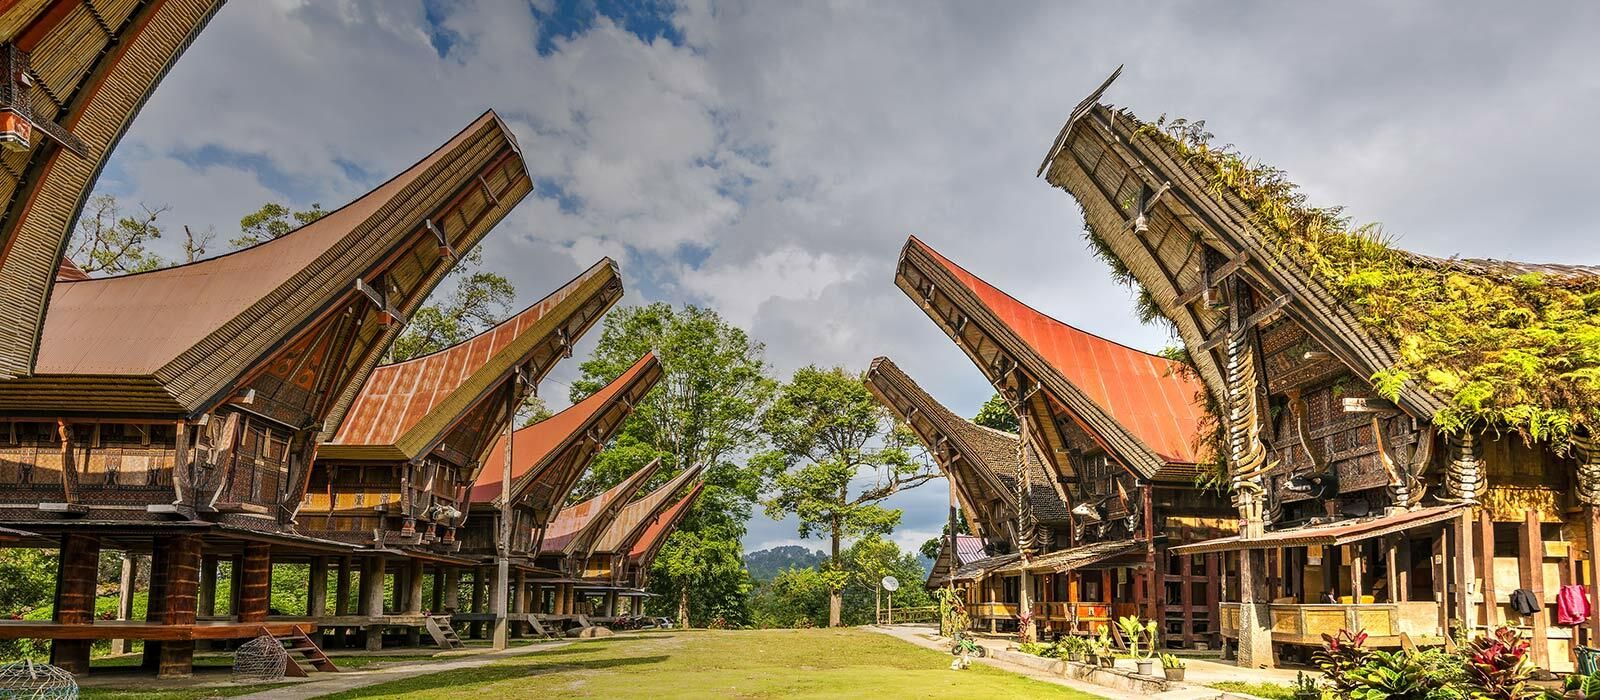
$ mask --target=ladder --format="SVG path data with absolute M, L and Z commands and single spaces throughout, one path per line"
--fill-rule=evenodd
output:
M 299 625 L 293 625 L 289 634 L 278 638 L 290 653 L 285 668 L 285 675 L 292 677 L 307 677 L 306 671 L 295 658 L 293 654 L 298 652 L 306 663 L 321 672 L 339 672 L 338 668 L 330 659 Z
M 442 616 L 429 616 L 425 618 L 425 628 L 436 645 L 442 649 L 453 650 L 464 648 L 465 646 L 456 633 L 449 615 Z

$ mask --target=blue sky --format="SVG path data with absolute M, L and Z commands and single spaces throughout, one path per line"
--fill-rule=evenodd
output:
M 1400 244 L 1429 254 L 1598 263 L 1600 245 L 1582 203 L 1595 196 L 1597 141 L 1579 136 L 1588 116 L 1600 110 L 1596 6 L 1543 4 L 1508 12 L 1490 3 L 1225 4 L 868 2 L 858 3 L 307 1 L 261 0 L 227 4 L 158 89 L 110 162 L 99 188 L 132 203 L 171 206 L 163 221 L 233 237 L 239 217 L 265 201 L 337 207 L 415 161 L 488 107 L 496 109 L 516 133 L 538 187 L 484 243 L 486 264 L 516 282 L 521 303 L 532 302 L 605 254 L 621 262 L 631 304 L 662 300 L 712 305 L 767 345 L 768 360 L 781 375 L 807 363 L 863 368 L 876 355 L 888 355 L 955 411 L 969 416 L 990 392 L 979 372 L 892 284 L 894 261 L 907 234 L 916 234 L 991 282 L 1062 321 L 1150 351 L 1170 342 L 1161 330 L 1136 323 L 1130 297 L 1086 251 L 1077 204 L 1032 175 L 1069 109 L 1119 63 L 1128 67 L 1106 99 L 1144 114 L 1204 118 L 1221 141 L 1287 170 L 1318 204 L 1344 204 L 1358 221 L 1381 221 Z M 937 531 L 945 512 L 942 482 L 891 500 L 907 513 L 898 539 L 911 546 Z M 796 542 L 794 525 L 756 516 L 745 544 L 751 549 Z M 542 393 L 562 397 L 577 363 L 559 366 Z

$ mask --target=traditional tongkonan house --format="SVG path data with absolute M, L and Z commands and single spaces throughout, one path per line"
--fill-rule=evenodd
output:
M 1210 143 L 1198 123 L 1146 121 L 1098 102 L 1109 81 L 1075 108 L 1039 170 L 1080 202 L 1093 246 L 1172 323 L 1225 422 L 1227 476 L 1239 523 L 1231 536 L 1184 547 L 1186 553 L 1228 552 L 1222 634 L 1235 641 L 1242 666 L 1270 666 L 1276 646 L 1320 644 L 1320 634 L 1364 628 L 1376 645 L 1440 643 L 1457 624 L 1476 634 L 1503 623 L 1521 627 L 1531 638 L 1535 664 L 1569 670 L 1574 645 L 1594 645 L 1600 624 L 1558 604 L 1557 591 L 1583 583 L 1596 604 L 1593 570 L 1600 464 L 1592 439 L 1596 419 L 1600 268 L 1432 258 L 1391 248 L 1370 230 L 1353 227 L 1334 210 L 1310 208 L 1281 174 Z
M 263 627 L 276 634 L 293 628 L 266 620 L 272 558 L 321 556 L 348 550 L 348 545 L 299 533 L 295 523 L 319 442 L 336 434 L 348 406 L 406 319 L 455 263 L 456 253 L 474 246 L 532 186 L 510 133 L 492 113 L 482 116 L 428 157 L 363 197 L 279 238 L 213 259 L 140 274 L 55 283 L 30 376 L 0 381 L 0 525 L 22 527 L 43 537 L 23 542 L 61 548 L 57 602 L 52 623 L 0 623 L 0 636 L 54 639 L 53 660 L 74 673 L 86 671 L 92 638 L 144 639 L 147 663 L 165 677 L 188 675 L 195 639 L 255 637 Z M 102 547 L 153 554 L 148 622 L 93 621 L 98 556 Z M 237 601 L 226 620 L 196 620 L 214 611 L 217 559 L 232 558 Z
M 152 2 L 52 0 L 44 2 L 9 2 L 0 7 L 0 161 L 5 173 L 0 185 L 0 307 L 0 379 L 31 375 L 40 346 L 40 333 L 57 270 L 82 207 L 113 148 L 164 74 L 222 4 L 221 0 L 159 0 Z
M 1230 511 L 1216 493 L 1196 486 L 1211 451 L 1201 385 L 1182 364 L 1109 341 L 1061 322 L 1032 309 L 957 266 L 914 237 L 904 247 L 895 281 L 968 355 L 1017 414 L 1023 447 L 1049 468 L 1049 485 L 1072 510 L 1072 526 L 1020 548 L 1018 560 L 995 571 L 1024 574 L 1018 599 L 1036 622 L 1048 620 L 1052 628 L 1064 616 L 1067 629 L 1085 632 L 1075 605 L 1092 602 L 1110 606 L 1109 617 L 1135 615 L 1160 622 L 1171 645 L 1210 641 L 1216 629 L 1216 589 L 1207 585 L 1219 568 L 1218 558 L 1168 557 L 1168 546 L 1213 536 L 1231 525 Z M 1031 600 L 1061 605 L 1027 606 Z
M 426 608 L 436 624 L 449 624 L 440 614 L 459 607 L 456 594 L 462 567 L 475 567 L 478 560 L 460 555 L 457 533 L 471 509 L 465 500 L 480 471 L 502 466 L 485 462 L 492 446 L 509 431 L 517 408 L 575 343 L 624 293 L 615 264 L 607 258 L 537 303 L 474 337 L 431 354 L 376 368 L 355 400 L 334 439 L 321 445 L 298 519 L 299 532 L 357 546 L 361 587 L 358 610 L 349 610 L 349 591 L 336 591 L 334 609 L 326 607 L 327 558 L 312 559 L 309 613 L 325 629 L 337 626 L 365 629 L 368 648 L 380 647 L 384 628 L 403 628 L 411 637 L 427 626 Z M 394 601 L 386 606 L 384 585 L 388 562 L 397 563 Z M 338 559 L 338 581 L 349 586 L 351 557 Z M 422 601 L 423 579 L 434 576 L 433 602 Z
M 560 581 L 571 585 L 574 597 L 573 612 L 578 615 L 612 617 L 616 598 L 606 589 L 607 583 L 585 580 L 590 555 L 627 504 L 659 470 L 661 461 L 657 459 L 636 470 L 617 484 L 595 496 L 561 510 L 545 530 L 537 562 L 540 568 L 560 572 Z M 594 598 L 598 596 L 601 600 L 598 606 Z
M 967 611 L 974 621 L 992 630 L 1016 630 L 1024 596 L 1034 601 L 1054 600 L 1048 591 L 1023 593 L 1024 571 L 1013 571 L 1007 576 L 991 575 L 1003 567 L 1016 563 L 1024 550 L 1036 555 L 1065 547 L 1070 541 L 1070 512 L 1033 450 L 1023 450 L 1017 435 L 974 424 L 943 407 L 886 356 L 874 359 L 866 375 L 866 385 L 874 396 L 915 432 L 951 484 L 952 491 L 980 545 L 974 557 L 958 565 L 951 580 L 947 552 L 941 585 L 954 584 L 963 588 Z M 1072 612 L 1059 605 L 1038 602 L 1039 615 L 1035 618 L 1044 628 L 1071 628 Z M 1086 631 L 1095 631 L 1106 621 L 1105 606 L 1080 605 L 1078 621 Z M 949 552 L 951 539 L 947 536 L 943 549 Z M 1034 587 L 1049 587 L 1043 580 Z
M 508 610 L 517 620 L 514 631 L 539 619 L 567 621 L 575 606 L 574 583 L 563 572 L 536 565 L 547 532 L 582 475 L 637 405 L 662 376 L 660 362 L 648 353 L 617 378 L 587 398 L 542 421 L 515 431 L 510 441 L 498 439 L 469 495 L 471 506 L 463 533 L 460 553 L 490 564 L 496 557 L 501 523 L 510 528 L 509 549 L 503 556 L 514 570 Z M 487 586 L 482 568 L 476 574 L 468 613 L 455 615 L 456 620 L 472 621 L 471 634 L 480 636 Z M 502 511 L 503 494 L 509 494 L 509 508 Z M 502 512 L 509 512 L 509 520 L 502 519 Z M 502 475 L 509 471 L 509 482 Z
M 702 470 L 697 466 L 682 471 L 651 492 L 625 505 L 614 518 L 610 526 L 596 541 L 584 558 L 581 570 L 582 583 L 575 586 L 580 595 L 601 596 L 601 601 L 596 608 L 598 616 L 591 620 L 604 625 L 616 617 L 640 615 L 643 610 L 639 599 L 645 594 L 641 586 L 630 585 L 639 577 L 629 556 L 649 528 L 675 503 L 674 498 L 689 483 L 698 479 Z M 628 599 L 627 609 L 619 608 L 619 599 Z
M 624 585 L 640 591 L 647 589 L 651 567 L 671 536 L 689 515 L 696 501 L 704 491 L 706 484 L 704 480 L 699 480 L 689 488 L 688 492 L 655 518 L 654 522 L 643 532 L 628 554 L 628 563 L 621 580 Z M 681 588 L 678 608 L 680 620 L 687 619 L 688 609 L 688 588 Z

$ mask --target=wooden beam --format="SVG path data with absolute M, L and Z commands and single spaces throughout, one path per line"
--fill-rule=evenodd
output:
M 1588 646 L 1600 645 L 1600 508 L 1593 505 L 1586 505 L 1583 509 L 1583 519 L 1587 534 L 1587 542 L 1589 550 L 1587 558 L 1588 576 L 1587 589 L 1590 597 L 1591 615 L 1588 625 L 1589 635 Z
M 1480 509 L 1478 526 L 1479 574 L 1483 579 L 1482 594 L 1482 622 L 1490 631 L 1499 624 L 1499 607 L 1494 578 L 1494 527 L 1488 509 Z
M 1176 303 L 1181 306 L 1185 306 L 1197 300 L 1204 295 L 1206 291 L 1212 288 L 1240 270 L 1250 259 L 1248 252 L 1242 252 L 1211 272 L 1198 284 L 1182 291 L 1176 299 Z
M 1526 512 L 1520 545 L 1519 568 L 1523 587 L 1532 592 L 1540 607 L 1530 620 L 1533 663 L 1541 668 L 1549 669 L 1548 639 L 1546 605 L 1542 571 L 1543 545 L 1541 526 L 1536 510 L 1531 509 Z

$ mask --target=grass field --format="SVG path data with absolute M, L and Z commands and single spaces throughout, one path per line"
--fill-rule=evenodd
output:
M 332 698 L 436 698 L 450 696 L 482 698 L 550 696 L 586 698 L 649 697 L 653 698 L 762 697 L 901 698 L 1089 698 L 1093 696 L 978 665 L 966 671 L 949 671 L 949 656 L 864 630 L 673 631 L 586 641 L 548 651 L 514 658 L 486 667 L 421 676 L 347 692 Z

